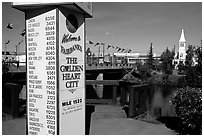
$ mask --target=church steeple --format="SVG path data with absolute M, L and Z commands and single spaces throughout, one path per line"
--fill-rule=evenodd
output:
M 186 42 L 184 34 L 184 30 L 182 29 L 181 35 L 180 38 L 179 43 L 182 42 Z

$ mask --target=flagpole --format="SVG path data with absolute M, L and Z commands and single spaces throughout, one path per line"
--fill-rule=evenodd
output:
M 5 34 L 6 38 L 5 45 L 5 49 L 4 54 L 6 60 L 6 49 L 7 43 L 6 45 L 7 41 L 7 25 L 6 27 Z
M 103 65 L 104 63 L 104 43 L 103 45 Z
M 7 56 L 6 53 L 6 46 L 7 46 L 5 42 L 5 50 L 4 52 L 5 56 L 5 60 Z
M 99 45 L 98 58 L 98 63 L 99 65 L 99 61 L 100 51 L 100 45 Z
M 17 53 L 17 44 L 16 46 L 16 52 L 17 62 L 19 59 Z

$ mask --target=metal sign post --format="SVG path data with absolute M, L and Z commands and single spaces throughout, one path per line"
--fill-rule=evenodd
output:
M 22 3 L 14 2 L 13 7 L 25 12 L 26 22 L 26 40 L 27 72 L 27 128 L 26 130 L 28 135 L 63 135 L 72 134 L 85 135 L 85 40 L 85 18 L 92 17 L 92 3 L 75 3 L 71 2 L 65 3 Z

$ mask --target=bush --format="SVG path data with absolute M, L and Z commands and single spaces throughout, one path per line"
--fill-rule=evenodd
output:
M 185 76 L 181 76 L 178 80 L 178 82 L 177 86 L 180 87 L 186 87 L 187 85 L 186 77 Z
M 2 62 L 2 74 L 8 73 L 9 69 L 9 66 L 7 62 L 3 61 Z
M 178 89 L 178 90 L 174 96 L 172 102 L 174 106 L 175 104 L 175 110 L 177 115 L 182 121 L 183 127 L 187 134 L 202 134 L 202 89 L 200 88 L 195 88 L 185 87 L 187 88 L 182 88 Z
M 3 89 L 5 84 L 8 80 L 8 79 L 7 75 L 9 71 L 9 67 L 8 63 L 3 60 L 2 63 L 2 87 Z
M 188 86 L 195 87 L 201 87 L 202 85 L 202 73 L 201 75 L 199 71 L 197 71 L 197 67 L 195 66 L 191 66 L 187 68 L 186 75 L 186 79 Z

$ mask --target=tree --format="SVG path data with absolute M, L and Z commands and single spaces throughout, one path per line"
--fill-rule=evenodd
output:
M 187 50 L 186 53 L 187 54 L 186 57 L 185 66 L 188 67 L 192 66 L 193 62 L 194 53 L 195 47 L 191 45 L 189 45 Z
M 202 76 L 202 45 L 200 46 L 198 46 L 195 51 L 195 54 L 197 58 L 197 63 L 199 63 L 195 66 L 197 67 L 197 71 L 199 74 L 199 76 Z
M 157 71 L 161 71 L 162 69 L 161 64 L 158 59 L 154 59 L 154 64 L 156 72 Z
M 165 74 L 172 74 L 172 71 L 174 67 L 172 63 L 172 62 L 174 58 L 174 53 L 168 49 L 168 46 L 165 51 L 162 53 L 161 58 L 162 63 L 161 66 L 162 64 L 162 69 Z
M 186 57 L 185 66 L 186 76 L 187 84 L 192 87 L 197 87 L 202 86 L 202 51 L 201 47 L 197 47 L 197 49 L 195 46 L 189 45 L 188 48 L 189 49 L 185 52 L 187 53 Z M 197 58 L 197 63 L 199 63 L 195 66 L 193 66 L 193 59 Z
M 183 62 L 182 61 L 180 62 L 179 63 L 177 67 L 178 67 L 178 70 L 180 74 L 183 73 L 184 69 L 185 71 L 185 66 Z
M 147 62 L 147 66 L 148 64 L 149 69 L 155 69 L 154 60 L 153 55 L 153 51 L 152 42 L 150 48 L 148 55 Z

